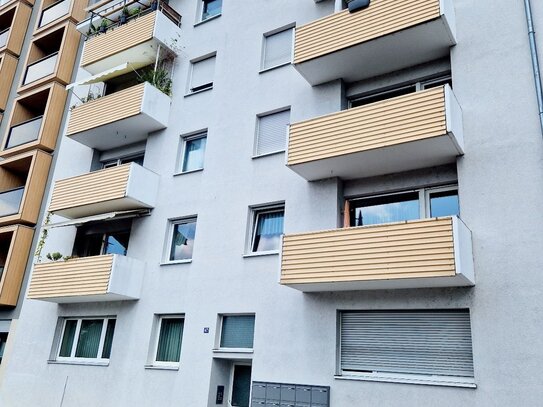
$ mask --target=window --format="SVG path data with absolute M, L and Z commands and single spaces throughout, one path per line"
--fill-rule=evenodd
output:
M 1 364 L 4 353 L 7 340 L 8 336 L 8 333 L 6 332 L 0 332 L 0 362 Z
M 273 33 L 264 35 L 263 54 L 261 70 L 264 70 L 291 63 L 292 59 L 292 50 L 293 28 L 288 28 L 288 29 Z
M 360 375 L 370 378 L 380 378 L 415 375 L 413 379 L 437 381 L 445 376 L 447 382 L 462 381 L 471 382 L 474 375 L 469 310 L 444 310 L 416 311 L 352 311 L 340 313 L 340 333 L 339 371 L 343 375 Z
M 194 171 L 203 169 L 206 144 L 207 140 L 207 133 L 185 137 L 183 139 L 183 146 L 182 157 L 181 172 L 187 172 Z
M 73 319 L 69 318 L 64 320 L 58 355 L 58 360 L 91 361 L 107 361 L 110 357 L 116 319 L 112 318 L 91 318 Z
M 180 360 L 180 356 L 184 326 L 184 318 L 181 316 L 162 316 L 159 318 L 157 343 L 156 346 L 155 359 L 154 361 L 156 365 L 178 365 Z
M 102 162 L 102 168 L 109 168 L 129 163 L 135 163 L 139 165 L 143 165 L 144 159 L 144 153 L 141 153 L 129 156 L 123 158 L 113 159 L 105 161 Z
M 448 187 L 430 188 L 407 192 L 382 195 L 357 199 L 351 199 L 348 204 L 349 210 L 349 218 L 350 226 L 363 226 L 387 223 L 406 221 L 432 217 L 459 216 L 459 206 L 458 191 L 456 186 L 450 186 Z
M 284 151 L 286 147 L 286 139 L 288 128 L 290 121 L 290 109 L 274 113 L 258 116 L 257 123 L 257 131 L 255 151 L 255 155 L 258 156 L 270 154 Z
M 253 217 L 251 244 L 251 253 L 263 252 L 278 251 L 280 248 L 280 240 L 283 233 L 284 219 L 284 205 L 276 206 L 252 209 Z
M 202 9 L 201 20 L 204 21 L 213 17 L 220 15 L 222 11 L 222 0 L 202 0 Z
M 121 220 L 115 220 L 99 222 L 90 222 L 79 227 L 77 229 L 73 252 L 73 255 L 79 257 L 85 257 L 111 254 L 126 255 L 130 237 L 132 219 L 123 219 Z
M 255 315 L 223 315 L 222 319 L 220 339 L 220 348 L 253 349 L 255 319 Z
M 172 221 L 171 226 L 169 255 L 168 260 L 171 262 L 187 260 L 192 259 L 196 226 L 196 218 L 186 218 L 184 219 Z
M 189 92 L 193 93 L 213 88 L 213 81 L 215 69 L 216 56 L 214 54 L 213 56 L 202 59 L 192 62 L 191 76 L 190 79 Z

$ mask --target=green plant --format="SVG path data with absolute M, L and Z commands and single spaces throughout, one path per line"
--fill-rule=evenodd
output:
M 172 94 L 172 88 L 173 82 L 168 71 L 159 67 L 158 69 L 148 69 L 144 71 L 139 75 L 139 79 L 140 83 L 148 82 L 155 87 L 170 97 Z
M 132 16 L 137 15 L 141 12 L 141 8 L 140 7 L 136 7 L 129 10 L 129 15 Z
M 54 252 L 52 253 L 48 253 L 47 252 L 46 257 L 48 260 L 56 262 L 61 260 L 66 261 L 72 258 L 72 256 L 65 256 L 58 252 Z
M 129 10 L 127 6 L 124 6 L 121 12 L 122 14 L 123 15 L 128 16 L 129 14 Z
M 51 212 L 48 212 L 45 218 L 42 229 L 42 233 L 36 247 L 35 255 L 37 258 L 37 262 L 41 262 L 41 254 L 46 241 L 48 236 L 48 230 L 46 227 L 50 222 L 51 216 Z

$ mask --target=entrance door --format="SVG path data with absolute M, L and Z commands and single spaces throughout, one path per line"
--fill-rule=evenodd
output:
M 234 365 L 232 382 L 231 403 L 232 407 L 249 407 L 250 403 L 251 377 L 251 365 Z

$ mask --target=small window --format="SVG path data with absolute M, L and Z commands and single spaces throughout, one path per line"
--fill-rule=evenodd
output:
M 113 318 L 85 318 L 81 319 L 65 319 L 64 322 L 58 355 L 58 360 L 93 361 L 100 360 L 107 361 L 110 357 L 113 338 L 116 320 Z
M 176 220 L 171 222 L 170 245 L 168 260 L 171 262 L 187 260 L 193 259 L 192 258 L 196 226 L 196 218 L 185 218 L 187 219 Z
M 470 315 L 468 310 L 416 310 L 412 311 L 352 311 L 340 313 L 340 326 L 339 335 L 340 339 L 339 366 L 341 375 L 354 375 L 368 377 L 391 377 L 398 374 L 404 378 L 409 375 L 416 375 L 416 380 L 421 381 L 426 376 L 430 380 L 451 382 L 451 377 L 455 381 L 472 382 L 474 375 Z
M 253 210 L 253 220 L 251 246 L 251 252 L 255 253 L 262 252 L 278 251 L 280 248 L 280 240 L 283 233 L 284 225 L 284 205 L 254 209 Z
M 155 364 L 160 365 L 175 365 L 179 364 L 184 326 L 184 318 L 180 316 L 162 316 L 159 318 L 158 335 L 155 356 Z
M 379 224 L 420 219 L 419 192 L 398 194 L 381 196 L 351 201 L 351 226 L 361 226 Z
M 139 165 L 143 165 L 144 159 L 144 153 L 140 153 L 142 154 L 137 154 L 117 159 L 113 159 L 105 161 L 102 162 L 102 168 L 108 168 L 115 167 L 121 165 L 130 163 L 134 163 Z
M 446 85 L 448 85 L 452 87 L 452 79 L 450 75 L 440 77 L 429 80 L 428 80 L 421 82 L 421 89 L 428 89 Z
M 457 188 L 452 190 L 432 192 L 431 190 L 429 193 L 430 217 L 459 216 L 459 203 L 458 192 Z
M 253 347 L 254 338 L 255 316 L 253 315 L 224 315 L 222 318 L 222 322 L 220 340 L 220 348 L 252 349 Z
M 210 89 L 213 87 L 213 83 L 215 68 L 216 57 L 214 54 L 213 56 L 193 62 L 192 63 L 191 76 L 190 81 L 189 92 L 193 93 L 204 90 Z
M 222 13 L 222 0 L 202 0 L 202 7 L 201 22 L 206 20 L 219 15 Z
M 350 103 L 351 108 L 362 106 L 373 103 L 386 100 L 392 98 L 401 96 L 416 92 L 416 85 L 415 84 L 402 87 L 379 92 L 353 100 Z
M 258 156 L 270 154 L 284 151 L 286 147 L 286 142 L 288 127 L 290 123 L 290 109 L 275 113 L 258 116 L 257 125 L 257 133 L 255 151 L 255 155 Z
M 291 63 L 292 57 L 293 27 L 279 32 L 264 35 L 263 53 L 263 57 L 261 69 L 264 70 Z
M 183 144 L 182 159 L 181 172 L 187 172 L 204 169 L 204 160 L 207 138 L 207 133 L 197 135 L 183 138 Z

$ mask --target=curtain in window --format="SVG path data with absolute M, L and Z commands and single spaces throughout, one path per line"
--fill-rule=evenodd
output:
M 112 344 L 114 331 L 116 323 L 116 319 L 109 319 L 108 322 L 104 343 L 102 354 L 102 358 L 107 359 L 111 358 L 110 357 Z
M 82 320 L 76 351 L 75 357 L 84 358 L 97 358 L 103 324 L 103 320 L 99 319 L 99 320 Z
M 195 234 L 196 222 L 190 222 L 174 225 L 174 229 L 173 233 L 172 244 L 170 254 L 170 260 L 179 260 L 188 259 L 192 258 L 192 254 Z
M 254 333 L 255 319 L 254 315 L 245 315 L 241 316 L 223 316 L 220 347 L 225 348 L 253 348 Z
M 206 137 L 186 141 L 186 144 L 182 171 L 184 172 L 203 168 L 204 162 L 204 154 L 206 143 Z
M 64 357 L 70 357 L 71 355 L 74 338 L 77 325 L 77 320 L 67 320 L 65 324 L 64 334 L 62 340 L 60 349 L 59 356 Z
M 262 213 L 258 215 L 257 226 L 253 248 L 253 251 L 266 251 L 279 249 L 280 236 L 283 234 L 284 212 L 274 212 L 272 213 Z
M 159 340 L 157 350 L 156 361 L 167 362 L 179 362 L 180 358 L 181 345 L 183 332 L 184 321 L 180 318 L 162 318 L 161 327 L 159 335 Z

